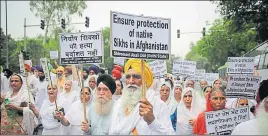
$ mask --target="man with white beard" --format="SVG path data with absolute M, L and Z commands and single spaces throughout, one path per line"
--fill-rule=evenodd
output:
M 256 118 L 245 122 L 243 122 L 240 124 L 233 130 L 232 135 L 268 135 L 268 80 L 264 80 L 261 84 L 259 90 L 259 94 L 261 102 L 257 110 L 257 113 Z
M 97 84 L 96 95 L 93 103 L 91 106 L 87 117 L 89 121 L 83 121 L 81 127 L 81 128 L 85 133 L 87 135 L 108 135 L 109 128 L 113 106 L 114 103 L 112 99 L 112 96 L 116 89 L 116 85 L 115 82 L 112 77 L 106 74 L 104 74 L 99 76 L 97 80 Z M 90 128 L 89 126 L 90 123 Z
M 174 130 L 173 130 L 169 114 L 167 105 L 158 97 L 160 96 L 155 95 L 155 91 L 151 89 L 147 89 L 151 87 L 153 80 L 153 75 L 151 69 L 148 64 L 144 61 L 144 75 L 145 73 L 144 79 L 141 78 L 141 60 L 137 59 L 129 59 L 126 63 L 124 68 L 126 81 L 126 85 L 123 90 L 122 96 L 115 102 L 115 106 L 112 114 L 109 132 L 109 135 L 159 135 L 163 134 L 164 135 L 168 135 L 175 134 Z M 141 99 L 142 93 L 142 80 L 144 80 L 146 84 L 146 98 Z

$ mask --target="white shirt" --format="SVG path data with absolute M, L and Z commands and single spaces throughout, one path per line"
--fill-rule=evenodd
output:
M 137 105 L 127 117 L 121 117 L 121 112 L 123 111 L 121 107 L 122 102 L 120 97 L 116 102 L 113 110 L 109 132 L 109 135 L 128 135 L 132 134 L 133 127 L 135 127 L 139 135 L 171 135 L 176 133 L 172 127 L 172 126 L 170 118 L 170 114 L 169 114 L 167 105 L 160 99 L 158 95 L 155 95 L 155 91 L 151 89 L 150 89 L 146 91 L 146 93 L 148 101 L 152 104 L 153 108 L 153 112 L 155 117 L 155 120 L 149 125 L 144 121 L 143 117 L 139 117 L 139 105 Z
M 47 90 L 48 82 L 44 80 L 45 81 L 39 81 L 36 87 L 37 87 L 36 89 L 35 104 L 35 105 L 38 110 L 40 110 L 43 103 L 43 102 L 47 96 Z
M 65 113 L 67 113 L 70 107 L 70 105 L 78 100 L 79 100 L 79 96 L 80 96 L 78 92 L 74 90 L 69 91 L 71 92 L 66 93 L 66 91 L 63 91 L 59 96 L 59 104 L 63 106 Z
M 1 93 L 5 93 L 11 90 L 9 86 L 9 82 L 6 76 L 4 76 L 4 73 L 0 73 L 1 75 Z
M 258 135 L 258 126 L 257 119 L 253 119 L 245 122 L 242 122 L 238 125 L 236 126 L 234 130 L 233 130 L 231 135 Z

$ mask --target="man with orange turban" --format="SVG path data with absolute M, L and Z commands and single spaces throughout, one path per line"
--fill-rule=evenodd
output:
M 57 86 L 59 87 L 58 90 L 61 91 L 63 90 L 65 80 L 64 71 L 65 70 L 64 67 L 60 66 L 56 69 L 57 76 L 56 81 Z
M 162 101 L 161 101 L 160 97 L 156 95 L 155 91 L 149 88 L 151 87 L 153 80 L 153 74 L 149 65 L 144 61 L 144 75 L 146 76 L 142 77 L 142 69 L 141 60 L 137 59 L 129 59 L 126 63 L 124 69 L 126 81 L 126 85 L 122 91 L 122 96 L 116 101 L 115 106 L 112 113 L 111 122 L 110 126 L 112 126 L 109 131 L 109 135 L 166 135 L 170 135 L 175 134 L 174 130 L 173 130 L 169 114 L 167 105 Z M 144 80 L 146 85 L 145 90 L 146 90 L 146 94 L 145 98 L 141 98 L 142 94 L 142 80 Z M 121 114 L 123 116 L 117 116 Z
M 112 72 L 112 76 L 114 80 L 120 80 L 122 76 L 121 72 L 116 69 L 113 69 Z

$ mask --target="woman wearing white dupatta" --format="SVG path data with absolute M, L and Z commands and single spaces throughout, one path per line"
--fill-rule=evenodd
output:
M 56 110 L 60 110 L 62 106 L 58 105 L 57 106 L 58 109 L 56 109 L 56 101 L 58 97 L 58 92 L 57 85 L 53 84 L 52 83 L 52 88 L 49 84 L 47 88 L 48 96 L 44 101 L 39 112 L 32 103 L 31 105 L 30 103 L 30 107 L 33 112 L 38 119 L 41 120 L 42 124 L 44 128 L 43 129 L 42 135 L 61 135 L 61 125 L 60 121 L 55 118 L 55 112 Z
M 194 89 L 190 87 L 188 87 L 184 89 L 181 96 L 182 96 L 181 101 L 178 106 L 177 109 L 177 119 L 176 134 L 179 135 L 189 135 L 193 134 L 193 126 L 195 122 L 195 120 L 200 112 L 202 112 L 202 109 L 200 105 L 200 101 L 197 99 L 196 94 Z
M 168 106 L 170 116 L 171 115 L 175 112 L 177 105 L 177 104 L 173 96 L 172 95 L 172 90 L 171 92 L 172 88 L 173 90 L 171 82 L 169 82 L 167 81 L 171 79 L 166 79 L 166 81 L 161 83 L 160 86 L 160 96 L 161 100 L 165 102 Z
M 57 119 L 61 120 L 61 124 L 64 126 L 69 126 L 68 129 L 69 127 L 68 135 L 83 135 L 84 133 L 81 128 L 81 124 L 84 120 L 84 114 L 83 99 L 83 94 L 81 89 L 81 91 L 80 100 L 77 101 L 72 104 L 69 110 L 65 116 L 64 116 L 62 112 L 56 112 L 56 115 Z M 84 89 L 85 95 L 86 109 L 86 113 L 88 114 L 90 110 L 90 100 L 91 92 L 90 88 L 86 87 Z
M 32 134 L 34 129 L 35 124 L 34 119 L 33 113 L 26 107 L 28 102 L 34 102 L 32 95 L 26 90 L 25 89 L 26 84 L 24 79 L 22 76 L 15 74 L 10 77 L 10 86 L 12 89 L 12 91 L 8 91 L 5 96 L 1 96 L 1 135 L 19 135 L 28 134 L 26 133 Z M 6 100 L 5 102 L 4 99 L 8 99 L 10 103 L 9 104 Z

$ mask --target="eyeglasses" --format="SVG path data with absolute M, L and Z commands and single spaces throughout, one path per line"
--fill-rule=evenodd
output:
M 131 77 L 135 79 L 141 79 L 141 75 L 137 74 L 127 74 L 125 77 L 126 79 L 130 79 Z
M 240 106 L 248 106 L 248 104 L 240 104 Z
M 225 97 L 212 97 L 212 100 L 217 101 L 218 100 L 222 101 L 225 100 Z

